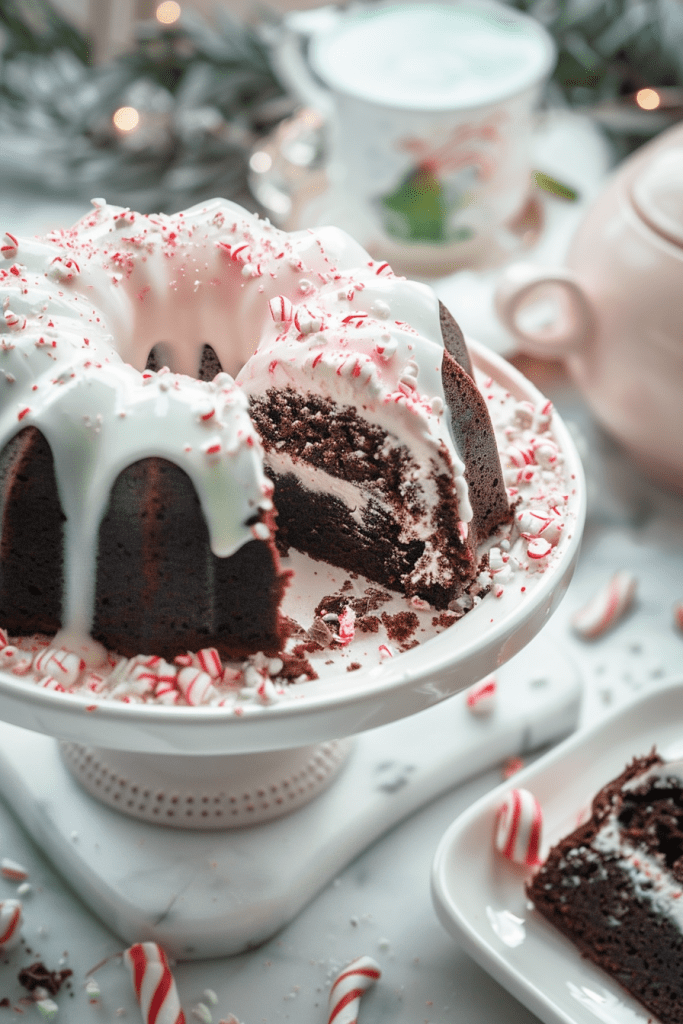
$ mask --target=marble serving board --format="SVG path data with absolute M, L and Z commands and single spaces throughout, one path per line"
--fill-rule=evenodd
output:
M 498 672 L 498 701 L 490 716 L 474 717 L 462 693 L 412 717 L 368 732 L 355 739 L 348 762 L 330 788 L 302 809 L 268 824 L 210 833 L 169 829 L 132 820 L 104 806 L 80 788 L 61 761 L 57 740 L 0 722 L 0 791 L 35 840 L 80 898 L 125 942 L 156 940 L 179 961 L 238 953 L 259 945 L 283 927 L 356 855 L 394 825 L 438 795 L 496 763 L 559 739 L 573 729 L 578 719 L 581 687 L 577 671 L 552 638 L 542 635 Z

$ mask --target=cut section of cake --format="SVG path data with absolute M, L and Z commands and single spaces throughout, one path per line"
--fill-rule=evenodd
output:
M 526 890 L 536 910 L 574 943 L 583 955 L 612 976 L 664 1024 L 681 1024 L 683 1011 L 683 761 L 665 762 L 654 750 L 648 755 L 634 759 L 621 775 L 606 785 L 593 800 L 591 818 L 554 846 Z

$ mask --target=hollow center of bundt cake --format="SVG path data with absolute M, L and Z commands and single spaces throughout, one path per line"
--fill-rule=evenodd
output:
M 192 374 L 202 381 L 210 381 L 224 369 L 215 351 L 211 345 L 205 343 L 202 348 L 196 374 Z M 170 370 L 174 370 L 173 349 L 168 343 L 158 342 L 149 352 L 145 368 L 157 372 L 164 366 L 168 366 Z M 239 365 L 235 368 L 230 369 L 224 368 L 233 375 L 241 368 Z

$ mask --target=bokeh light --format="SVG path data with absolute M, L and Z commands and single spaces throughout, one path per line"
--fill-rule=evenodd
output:
M 156 19 L 162 24 L 168 25 L 174 23 L 180 18 L 181 12 L 181 6 L 174 0 L 165 0 L 156 8 Z
M 643 88 L 638 91 L 635 96 L 636 102 L 643 110 L 653 110 L 660 106 L 661 98 L 658 92 L 651 88 Z
M 271 169 L 272 163 L 272 158 L 266 151 L 255 151 L 252 155 L 249 161 L 250 168 L 257 173 L 264 173 Z
M 140 118 L 138 111 L 134 107 L 124 106 L 116 110 L 112 118 L 114 124 L 117 129 L 122 132 L 129 132 L 137 128 Z

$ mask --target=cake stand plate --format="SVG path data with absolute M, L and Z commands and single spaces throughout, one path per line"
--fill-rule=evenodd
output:
M 83 790 L 63 764 L 57 740 L 0 722 L 0 791 L 36 842 L 86 904 L 125 942 L 156 940 L 176 959 L 196 959 L 233 954 L 258 946 L 295 917 L 305 904 L 365 847 L 410 813 L 461 781 L 507 758 L 553 742 L 571 731 L 577 723 L 581 688 L 577 672 L 547 630 L 498 671 L 498 700 L 490 715 L 477 717 L 468 711 L 463 693 L 413 716 L 359 735 L 346 764 L 328 789 L 301 809 L 267 824 L 223 831 L 180 831 L 137 821 L 108 808 Z

